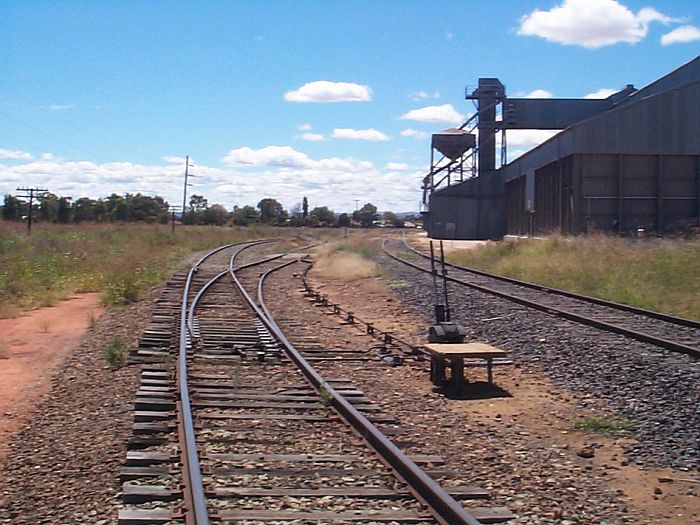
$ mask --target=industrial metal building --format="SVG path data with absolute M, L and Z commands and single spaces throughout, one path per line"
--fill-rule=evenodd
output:
M 433 135 L 433 155 L 436 150 L 444 155 L 438 162 L 431 154 L 431 172 L 423 181 L 425 226 L 431 237 L 446 239 L 501 239 L 505 234 L 526 235 L 553 233 L 578 234 L 597 231 L 624 234 L 639 231 L 662 233 L 684 231 L 700 224 L 700 56 L 644 88 L 637 90 L 630 86 L 606 99 L 514 99 L 506 97 L 505 88 L 498 79 L 480 79 L 478 87 L 465 97 L 477 101 L 477 113 L 461 128 Z M 500 133 L 504 161 L 507 129 L 562 129 L 555 136 L 512 162 L 496 168 L 496 139 Z

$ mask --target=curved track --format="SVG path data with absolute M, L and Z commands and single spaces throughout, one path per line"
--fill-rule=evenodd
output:
M 120 524 L 185 522 L 189 524 L 286 522 L 321 523 L 428 523 L 477 525 L 481 523 L 456 500 L 488 498 L 487 492 L 472 486 L 450 487 L 450 495 L 417 463 L 430 463 L 432 458 L 408 457 L 383 434 L 378 425 L 391 420 L 377 413 L 379 409 L 345 378 L 324 377 L 310 365 L 305 356 L 290 343 L 268 311 L 263 298 L 263 282 L 270 273 L 301 261 L 298 255 L 280 264 L 274 261 L 283 256 L 259 257 L 251 263 L 236 265 L 237 258 L 257 243 L 224 247 L 208 254 L 191 269 L 183 286 L 177 370 L 179 446 L 183 472 L 163 471 L 144 482 L 135 468 L 124 488 L 124 500 L 131 505 L 120 512 Z M 131 454 L 131 460 L 162 457 L 169 446 L 162 442 L 142 454 Z M 165 395 L 166 386 L 152 386 L 154 395 Z M 149 430 L 162 433 L 167 429 L 156 423 Z M 231 256 L 227 269 L 222 269 L 223 256 Z M 164 417 L 157 402 L 149 408 Z M 173 482 L 180 482 L 182 489 L 173 490 Z
M 447 264 L 459 277 L 448 275 L 446 280 L 506 299 L 543 312 L 607 331 L 616 333 L 669 350 L 686 354 L 700 358 L 700 323 L 690 320 L 573 293 L 517 280 L 451 264 Z M 425 273 L 431 273 L 428 263 L 415 262 L 415 254 L 428 261 L 429 256 L 409 246 L 405 240 L 401 243 L 396 239 L 390 241 L 393 245 L 393 252 L 388 248 L 386 238 L 382 243 L 383 250 L 391 258 Z

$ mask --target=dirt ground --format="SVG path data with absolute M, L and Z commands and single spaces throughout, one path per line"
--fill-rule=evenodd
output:
M 538 370 L 516 367 L 498 367 L 494 372 L 494 382 L 511 396 L 484 399 L 455 400 L 451 402 L 453 408 L 481 421 L 485 428 L 500 426 L 526 428 L 526 438 L 534 443 L 545 443 L 570 452 L 572 456 L 585 447 L 593 447 L 596 456 L 586 460 L 590 468 L 600 473 L 601 479 L 632 505 L 641 510 L 651 523 L 658 525 L 686 525 L 690 523 L 700 523 L 700 498 L 697 494 L 700 487 L 700 479 L 696 473 L 674 472 L 669 469 L 643 470 L 627 463 L 622 448 L 631 441 L 588 431 L 574 430 L 574 423 L 591 415 L 590 409 L 582 408 L 581 398 L 570 392 L 554 386 Z M 378 286 L 378 279 L 357 281 L 330 280 L 326 278 L 320 287 L 329 300 L 349 309 L 362 319 L 373 319 L 377 328 L 394 331 L 398 337 L 415 338 L 416 328 L 425 324 L 401 307 L 388 288 Z M 471 381 L 484 381 L 486 372 L 478 368 L 467 371 Z M 405 378 L 416 383 L 427 392 L 432 388 L 426 369 L 425 380 Z M 467 246 L 453 246 L 461 250 Z M 400 309 L 394 309 L 389 305 L 396 305 Z
M 528 439 L 555 445 L 574 454 L 584 446 L 593 446 L 596 454 L 590 460 L 590 468 L 596 470 L 610 487 L 618 489 L 629 503 L 643 511 L 651 523 L 663 525 L 677 525 L 700 522 L 700 499 L 696 496 L 700 484 L 695 473 L 674 472 L 667 470 L 642 470 L 632 465 L 627 465 L 622 451 L 624 440 L 589 432 L 573 430 L 574 422 L 589 414 L 583 413 L 580 401 L 574 394 L 555 387 L 537 370 L 501 366 L 495 372 L 495 382 L 512 397 L 455 401 L 453 408 L 481 421 L 486 429 L 491 426 L 509 426 L 516 422 L 519 429 L 525 426 Z M 97 294 L 85 294 L 52 307 L 38 309 L 16 318 L 0 320 L 0 458 L 10 436 L 22 427 L 31 416 L 36 400 L 50 388 L 52 374 L 77 345 L 94 318 L 102 313 Z M 361 318 L 376 320 L 377 328 L 393 330 L 400 336 L 409 328 L 407 336 L 420 337 L 422 322 L 405 310 L 388 288 L 379 286 L 376 278 L 356 281 L 324 280 L 323 291 L 331 300 L 351 309 Z M 431 387 L 426 373 L 425 379 L 407 377 L 428 391 Z M 477 369 L 469 372 L 478 381 L 485 371 Z
M 0 458 L 11 435 L 19 429 L 30 416 L 38 398 L 50 389 L 50 378 L 52 373 L 72 350 L 76 348 L 88 327 L 103 311 L 99 304 L 99 294 L 91 293 L 82 295 L 58 303 L 54 306 L 40 308 L 23 314 L 17 318 L 0 319 Z

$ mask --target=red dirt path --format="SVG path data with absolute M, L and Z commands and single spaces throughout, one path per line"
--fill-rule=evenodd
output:
M 61 302 L 54 306 L 40 308 L 10 319 L 0 319 L 0 458 L 4 453 L 5 447 L 11 435 L 22 427 L 25 421 L 29 418 L 39 397 L 50 389 L 52 373 L 70 352 L 77 347 L 91 323 L 91 318 L 98 318 L 103 311 L 99 304 L 99 294 L 89 293 Z

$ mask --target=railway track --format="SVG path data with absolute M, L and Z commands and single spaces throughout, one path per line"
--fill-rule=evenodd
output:
M 446 263 L 450 270 L 448 281 L 512 301 L 518 304 L 579 323 L 615 333 L 665 349 L 686 354 L 695 357 L 700 357 L 700 323 L 694 321 L 604 300 L 492 274 L 452 264 Z M 383 251 L 393 259 L 422 272 L 430 273 L 429 256 L 409 246 L 406 240 L 386 239 L 382 242 Z
M 512 516 L 504 509 L 469 505 L 468 512 L 458 500 L 484 500 L 490 495 L 478 487 L 455 484 L 444 490 L 438 482 L 452 473 L 439 469 L 444 460 L 438 456 L 414 454 L 409 458 L 386 435 L 397 431 L 397 422 L 356 388 L 349 377 L 335 377 L 327 366 L 322 376 L 309 362 L 361 361 L 367 357 L 351 352 L 345 354 L 320 348 L 311 341 L 301 351 L 291 344 L 265 307 L 262 284 L 269 274 L 292 265 L 301 265 L 301 255 L 259 256 L 260 243 L 247 243 L 215 250 L 193 266 L 186 279 L 173 279 L 166 289 L 133 360 L 144 362 L 141 388 L 136 396 L 134 432 L 122 473 L 124 505 L 119 514 L 120 525 L 184 523 L 202 525 L 212 522 L 236 524 L 285 523 L 435 523 L 455 525 L 501 522 Z M 178 290 L 183 298 L 179 306 L 176 300 Z M 177 351 L 177 363 L 170 362 Z

